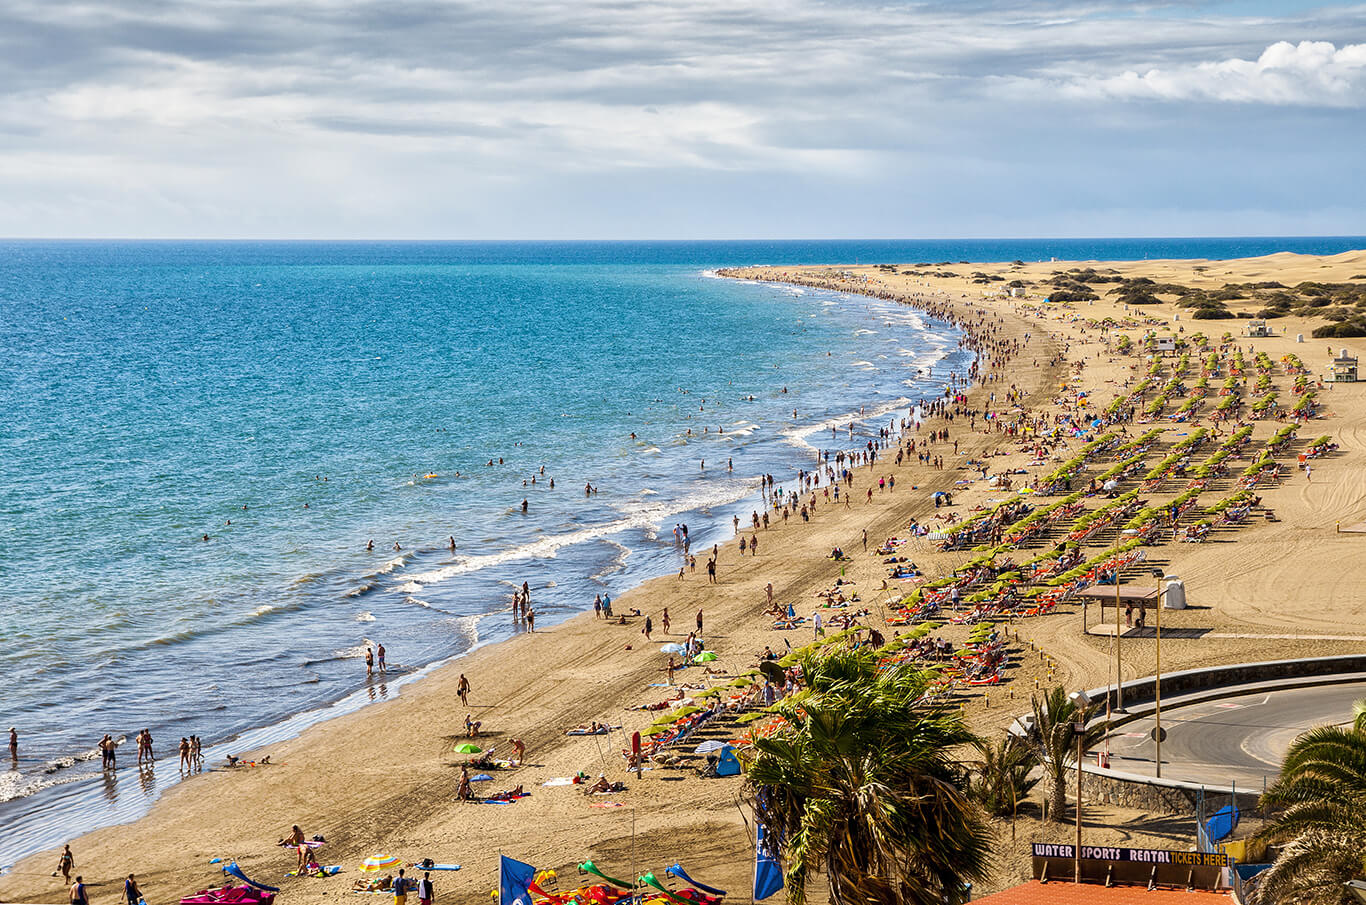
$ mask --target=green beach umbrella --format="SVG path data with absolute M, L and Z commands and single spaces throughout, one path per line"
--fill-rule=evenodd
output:
M 472 743 L 463 743 L 454 747 L 457 753 L 464 753 L 469 754 L 482 752 L 482 748 Z
M 704 651 L 693 658 L 693 662 L 698 663 L 712 662 L 718 659 L 717 653 L 710 651 Z
M 787 668 L 796 665 L 798 661 L 798 658 L 795 652 L 788 654 L 776 662 L 780 667 Z
M 745 713 L 735 721 L 740 724 L 746 724 L 772 715 L 765 711 Z
M 714 697 L 719 695 L 723 692 L 721 687 L 710 689 L 697 695 L 697 697 Z

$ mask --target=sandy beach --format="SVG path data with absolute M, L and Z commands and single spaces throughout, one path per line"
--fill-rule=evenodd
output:
M 615 613 L 642 611 L 623 626 L 586 613 L 557 626 L 476 651 L 403 690 L 399 697 L 311 728 L 297 739 L 248 756 L 271 755 L 271 766 L 214 770 L 174 787 L 144 819 L 72 840 L 76 862 L 96 901 L 112 901 L 133 871 L 152 905 L 222 882 L 215 858 L 235 859 L 250 876 L 283 886 L 286 901 L 308 903 L 347 898 L 361 859 L 378 852 L 464 865 L 460 872 L 436 874 L 438 900 L 483 901 L 494 886 L 499 853 L 558 871 L 561 887 L 577 886 L 575 865 L 587 857 L 617 876 L 659 869 L 678 861 L 702 881 L 747 897 L 752 868 L 751 828 L 738 802 L 741 778 L 699 778 L 700 756 L 628 775 L 621 748 L 658 713 L 629 709 L 669 698 L 660 644 L 684 640 L 701 612 L 713 675 L 696 666 L 677 674 L 697 692 L 754 668 L 760 651 L 811 641 L 811 627 L 776 632 L 764 612 L 769 582 L 776 601 L 807 617 L 838 577 L 853 581 L 868 625 L 892 636 L 886 617 L 918 580 L 888 581 L 883 557 L 864 551 L 905 532 L 909 518 L 946 524 L 1007 497 L 965 465 L 969 458 L 989 459 L 991 472 L 1029 481 L 1065 462 L 1084 441 L 1073 438 L 1039 461 L 1015 439 L 962 416 L 928 421 L 921 434 L 947 428 L 950 438 L 928 448 L 945 468 L 892 460 L 898 438 L 872 467 L 857 467 L 853 492 L 836 504 L 819 495 L 812 520 L 773 518 L 770 527 L 741 532 L 760 539 L 759 555 L 742 554 L 735 540 L 719 548 L 717 584 L 708 583 L 701 549 L 698 571 L 657 578 L 614 601 Z M 1087 267 L 1213 290 L 1228 283 L 1346 282 L 1366 272 L 1366 251 L 1321 258 L 1289 255 L 1232 261 L 1188 261 L 753 268 L 729 275 L 901 298 L 969 325 L 990 325 L 995 340 L 1020 344 L 990 382 L 975 382 L 963 408 L 1004 410 L 1007 387 L 1023 392 L 1022 411 L 1052 419 L 1079 388 L 1089 391 L 1091 410 L 1101 410 L 1141 381 L 1147 362 L 1104 341 L 1095 322 L 1112 318 L 1110 336 L 1203 331 L 1216 345 L 1226 330 L 1245 355 L 1300 356 L 1315 385 L 1326 373 L 1330 349 L 1366 350 L 1362 340 L 1309 338 L 1322 318 L 1277 317 L 1272 338 L 1243 337 L 1248 319 L 1192 320 L 1165 295 L 1159 304 L 1131 306 L 1102 290 L 1099 300 L 1043 305 L 1044 282 L 1057 272 Z M 1366 605 L 1345 566 L 1361 555 L 1366 534 L 1338 531 L 1366 521 L 1366 384 L 1326 384 L 1317 391 L 1320 414 L 1299 429 L 1279 484 L 1257 490 L 1276 518 L 1216 529 L 1205 543 L 1161 542 L 1146 548 L 1147 564 L 1183 577 L 1192 608 L 1164 616 L 1164 626 L 1201 630 L 1163 646 L 1163 669 L 1366 650 Z M 1081 608 L 1068 604 L 1045 616 L 1018 620 L 1004 684 L 962 691 L 959 698 L 974 729 L 992 736 L 1025 708 L 1036 681 L 1076 688 L 1105 684 L 1113 667 L 1106 639 L 1081 633 Z M 477 793 L 521 786 L 533 794 L 509 805 L 456 802 L 466 712 L 482 723 L 481 743 L 508 757 L 513 736 L 527 743 L 526 764 L 494 772 Z M 1189 830 L 1114 807 L 1088 814 L 1095 843 L 1181 847 Z M 54 851 L 26 859 L 0 880 L 0 901 L 66 902 Z M 1003 825 L 995 889 L 1021 877 L 1027 841 L 1066 839 L 1070 829 L 1042 824 L 1034 815 Z M 295 854 L 275 844 L 294 824 L 328 839 L 319 860 L 344 867 L 336 878 L 282 880 Z M 1148 464 L 1208 421 L 1212 400 L 1186 422 L 1139 416 L 1123 426 L 1131 437 L 1161 427 Z M 971 550 L 940 552 L 924 537 L 903 548 L 931 581 L 973 557 Z M 626 783 L 625 792 L 588 798 L 579 786 L 542 784 L 581 772 Z M 1125 641 L 1125 679 L 1151 672 L 1154 646 L 1142 638 Z M 1339 449 L 1313 464 L 1312 476 L 1295 469 L 1295 454 L 1320 435 L 1329 435 Z M 1256 420 L 1235 476 L 1285 421 Z M 623 727 L 607 736 L 566 737 L 565 730 L 594 721 Z M 1143 497 L 1156 506 L 1179 495 L 1184 486 L 1170 481 Z M 1278 365 L 1270 376 L 1287 408 L 1294 378 Z M 462 673 L 472 685 L 468 712 L 455 692 Z M 954 505 L 937 513 L 931 493 L 948 490 Z M 1011 279 L 1029 284 L 1018 299 L 999 292 Z M 936 635 L 960 643 L 968 629 L 947 625 Z M 1227 482 L 1202 494 L 1202 506 L 1230 493 Z M 1256 311 L 1257 302 L 1228 301 L 1234 312 Z M 837 545 L 853 556 L 846 564 L 828 558 Z M 653 618 L 652 641 L 641 635 L 644 614 Z M 673 624 L 668 635 L 659 622 L 666 607 Z M 877 480 L 892 477 L 895 489 L 878 491 Z M 830 448 L 852 446 L 841 434 Z

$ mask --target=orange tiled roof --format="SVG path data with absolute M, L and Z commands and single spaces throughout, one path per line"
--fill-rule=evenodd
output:
M 1046 885 L 1034 881 L 974 900 L 974 904 L 987 903 L 994 905 L 1208 905 L 1214 905 L 1221 900 L 1230 901 L 1225 893 L 1163 889 L 1148 890 L 1145 886 L 1118 886 L 1107 888 L 1102 885 L 1091 883 L 1075 884 L 1069 880 L 1055 879 Z

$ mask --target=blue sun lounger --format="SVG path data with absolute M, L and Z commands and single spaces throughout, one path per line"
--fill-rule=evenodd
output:
M 723 897 L 727 895 L 726 891 L 721 889 L 709 886 L 699 882 L 688 876 L 680 864 L 676 863 L 674 865 L 666 869 L 666 872 L 680 879 L 696 888 L 713 895 Z

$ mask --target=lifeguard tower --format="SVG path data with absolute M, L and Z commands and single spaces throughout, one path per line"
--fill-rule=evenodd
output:
M 1246 335 L 1251 338 L 1264 338 L 1274 336 L 1272 329 L 1268 325 L 1266 319 L 1254 319 L 1249 321 L 1246 330 Z
M 1358 359 L 1350 354 L 1347 349 L 1342 349 L 1337 357 L 1331 361 L 1331 374 L 1333 382 L 1358 382 Z

